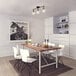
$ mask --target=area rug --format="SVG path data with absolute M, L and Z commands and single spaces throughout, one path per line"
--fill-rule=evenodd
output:
M 52 65 L 44 68 L 42 68 L 42 73 L 40 75 L 38 72 L 38 61 L 37 61 L 34 63 L 29 65 L 25 63 L 24 63 L 20 60 L 18 65 L 15 66 L 16 62 L 16 60 L 10 60 L 10 62 L 14 68 L 19 74 L 19 76 L 57 76 L 65 72 L 72 70 L 73 68 L 67 66 L 59 63 L 58 66 L 58 68 L 56 68 L 56 65 Z M 52 62 L 53 62 L 53 60 L 49 60 Z M 44 61 L 41 62 L 44 64 Z

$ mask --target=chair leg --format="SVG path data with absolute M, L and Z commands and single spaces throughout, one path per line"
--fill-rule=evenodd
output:
M 63 59 L 62 56 L 59 56 L 58 58 L 58 62 L 59 62 L 64 65 Z
M 42 57 L 46 64 L 48 64 L 48 61 L 47 61 L 45 56 L 42 54 Z

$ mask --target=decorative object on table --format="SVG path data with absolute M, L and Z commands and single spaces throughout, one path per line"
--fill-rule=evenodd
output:
M 27 40 L 29 36 L 29 27 L 28 23 L 22 22 L 12 22 L 11 26 L 10 27 L 10 40 Z
M 32 44 L 32 39 L 27 39 L 25 42 L 25 44 Z
M 48 48 L 49 39 L 45 39 L 43 43 L 43 47 Z
M 29 44 L 32 44 L 32 40 L 30 39 L 27 40 Z

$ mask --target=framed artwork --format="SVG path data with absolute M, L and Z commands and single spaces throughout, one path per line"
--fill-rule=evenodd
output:
M 14 22 L 14 20 L 11 24 L 10 29 L 10 40 L 27 40 L 29 37 L 29 24 L 25 22 Z

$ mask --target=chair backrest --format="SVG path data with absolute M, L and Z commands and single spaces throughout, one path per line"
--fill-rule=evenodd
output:
M 55 44 L 53 43 L 48 43 L 49 46 L 55 46 Z M 55 51 L 51 50 L 47 52 L 52 53 Z
M 49 46 L 55 46 L 55 44 L 53 43 L 48 43 Z
M 22 62 L 23 61 L 27 62 L 27 58 L 31 55 L 30 54 L 28 49 L 20 49 L 20 53 L 22 58 Z
M 61 57 L 63 54 L 63 52 L 62 52 L 64 48 L 64 45 L 59 44 L 59 47 L 61 47 L 59 54 Z
M 14 55 L 15 59 L 19 54 L 20 56 L 20 52 L 17 47 L 13 47 Z
M 61 45 L 58 46 L 62 48 L 60 49 L 64 49 L 64 45 L 59 44 Z

